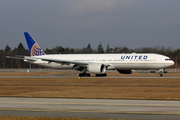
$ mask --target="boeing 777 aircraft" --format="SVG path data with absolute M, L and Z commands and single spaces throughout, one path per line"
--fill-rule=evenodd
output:
M 95 76 L 107 76 L 106 71 L 107 70 L 116 70 L 120 73 L 125 74 L 130 74 L 135 70 L 159 70 L 159 77 L 161 77 L 164 69 L 173 65 L 175 63 L 168 57 L 163 55 L 150 53 L 143 53 L 139 54 L 135 53 L 129 54 L 52 54 L 46 55 L 44 52 L 37 43 L 31 36 L 28 32 L 24 32 L 24 33 L 27 43 L 29 50 L 31 56 L 25 56 L 22 58 L 17 58 L 18 59 L 22 59 L 26 62 L 27 62 L 39 65 L 50 68 L 61 69 L 69 69 L 81 71 L 82 73 L 79 74 L 79 76 L 90 76 L 90 73 L 95 74 L 97 75 Z M 17 57 L 9 57 L 9 56 L 6 58 L 15 58 Z

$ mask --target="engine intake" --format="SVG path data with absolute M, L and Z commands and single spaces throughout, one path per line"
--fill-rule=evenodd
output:
M 98 63 L 90 63 L 88 69 L 89 72 L 95 74 L 104 74 L 106 70 L 106 66 L 104 64 Z

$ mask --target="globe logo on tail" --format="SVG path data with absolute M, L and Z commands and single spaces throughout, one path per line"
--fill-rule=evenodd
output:
M 42 49 L 41 49 L 37 43 L 36 43 L 32 46 L 31 51 L 31 56 L 36 56 L 45 55 L 45 54 Z

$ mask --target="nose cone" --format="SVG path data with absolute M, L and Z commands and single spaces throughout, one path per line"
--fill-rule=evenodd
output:
M 170 67 L 174 65 L 174 61 L 172 60 L 168 62 L 168 67 Z
M 171 61 L 171 66 L 175 65 L 174 64 L 174 61 Z
M 166 61 L 166 63 L 165 68 L 166 68 L 170 67 L 174 65 L 174 61 L 172 60 L 168 60 L 170 61 Z

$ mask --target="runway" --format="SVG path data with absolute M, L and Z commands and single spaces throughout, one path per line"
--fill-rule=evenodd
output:
M 78 76 L 72 76 L 58 75 L 60 76 L 56 75 L 51 75 L 53 76 L 0 76 L 0 78 L 78 78 Z M 180 79 L 180 77 L 153 77 L 155 76 L 149 77 L 133 77 L 135 76 L 131 77 L 125 76 L 126 77 L 122 76 L 108 76 L 110 77 L 106 76 L 108 77 L 81 77 L 84 78 L 102 78 L 106 79 L 113 78 L 129 78 L 127 79 L 131 78 L 129 79 L 138 78 L 151 78 L 154 79 L 152 78 L 165 79 Z
M 48 117 L 71 118 L 102 118 L 125 119 L 159 119 L 157 120 L 164 119 L 162 120 L 168 119 L 179 120 L 180 118 L 180 101 L 176 101 L 144 100 L 128 100 L 106 99 L 72 99 L 50 98 L 20 98 L 4 97 L 0 97 L 0 115 L 17 116 L 27 116 Z

